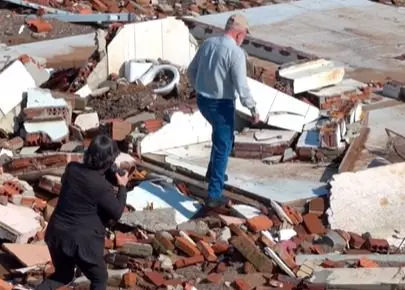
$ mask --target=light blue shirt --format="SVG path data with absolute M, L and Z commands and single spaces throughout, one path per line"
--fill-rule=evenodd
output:
M 250 109 L 255 108 L 256 104 L 252 97 L 250 89 L 247 83 L 246 56 L 244 52 L 231 37 L 224 35 L 208 38 L 199 48 L 194 58 L 190 64 L 187 71 L 189 80 L 197 93 L 205 97 L 215 99 L 230 99 L 235 100 L 235 92 L 239 95 L 242 105 Z

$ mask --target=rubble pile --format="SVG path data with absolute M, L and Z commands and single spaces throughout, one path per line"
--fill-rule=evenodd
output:
M 349 205 L 335 196 L 342 192 L 348 196 L 352 194 L 344 176 L 330 188 L 331 182 L 321 184 L 302 179 L 296 171 L 290 180 L 285 177 L 289 164 L 295 171 L 324 164 L 336 165 L 347 156 L 348 148 L 358 140 L 367 121 L 363 106 L 378 99 L 371 84 L 367 84 L 345 77 L 345 68 L 331 60 L 320 59 L 295 61 L 278 67 L 275 75 L 276 81 L 272 87 L 249 77 L 248 82 L 260 116 L 260 125 L 254 127 L 246 121 L 251 113 L 236 100 L 238 131 L 235 136 L 232 160 L 244 161 L 230 171 L 224 194 L 232 199 L 232 204 L 218 211 L 205 209 L 201 202 L 206 196 L 207 184 L 199 179 L 206 168 L 199 162 L 210 154 L 203 153 L 210 147 L 211 127 L 196 108 L 195 96 L 184 70 L 198 48 L 184 23 L 175 19 L 159 20 L 176 33 L 165 39 L 165 29 L 149 37 L 159 39 L 156 51 L 135 52 L 138 47 L 122 48 L 122 40 L 135 33 L 138 23 L 125 26 L 114 25 L 96 35 L 98 47 L 85 65 L 58 71 L 47 69 L 46 65 L 25 54 L 14 58 L 0 73 L 0 81 L 8 98 L 0 106 L 0 238 L 3 255 L 15 259 L 13 267 L 0 264 L 0 289 L 31 289 L 52 273 L 53 267 L 44 239 L 47 223 L 58 201 L 62 175 L 67 164 L 72 161 L 82 162 L 83 154 L 93 137 L 100 133 L 107 134 L 118 143 L 121 153 L 115 162 L 118 166 L 131 172 L 126 209 L 121 219 L 109 227 L 105 242 L 105 258 L 109 266 L 109 286 L 131 289 L 258 289 L 324 289 L 364 283 L 392 285 L 403 280 L 397 269 L 405 264 L 401 247 L 386 240 L 392 224 L 381 239 L 372 233 L 331 227 L 332 208 L 343 209 Z M 105 12 L 120 11 L 127 5 L 159 7 L 159 3 L 120 2 L 121 7 L 115 2 L 93 1 L 90 8 Z M 386 188 L 378 189 L 369 205 L 380 218 L 383 207 L 388 212 L 392 202 L 389 190 L 382 200 L 380 193 Z M 391 83 L 383 88 L 393 94 L 403 94 L 402 83 Z M 77 3 L 40 2 L 56 8 L 78 8 Z M 355 224 L 357 219 L 341 215 L 333 218 L 334 223 Z M 73 284 L 79 286 L 88 284 L 79 272 Z M 389 180 L 385 171 L 386 185 L 399 178 L 393 173 Z M 363 197 L 362 185 L 356 185 L 356 193 Z M 350 206 L 361 204 L 353 195 Z M 269 174 L 264 170 L 273 168 L 277 174 Z M 402 190 L 402 184 L 396 184 L 395 189 Z M 375 277 L 365 281 L 365 274 Z M 254 164 L 244 171 L 246 163 Z M 361 228 L 369 222 L 362 219 Z M 265 187 L 269 179 L 273 187 Z M 361 176 L 366 181 L 368 172 Z
M 101 118 L 115 118 L 119 117 L 124 119 L 137 114 L 145 110 L 155 113 L 157 117 L 163 118 L 165 109 L 187 104 L 195 105 L 195 99 L 190 99 L 192 90 L 187 81 L 186 74 L 181 74 L 181 81 L 176 90 L 169 95 L 165 96 L 155 95 L 152 90 L 158 86 L 164 85 L 167 83 L 164 78 L 168 78 L 165 75 L 161 76 L 151 84 L 145 87 L 141 85 L 131 84 L 124 80 L 111 80 L 101 84 L 100 88 L 109 88 L 109 91 L 99 96 L 94 96 L 89 99 L 88 106 L 92 107 L 98 113 Z

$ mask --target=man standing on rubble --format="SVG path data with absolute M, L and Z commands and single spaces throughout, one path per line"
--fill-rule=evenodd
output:
M 224 35 L 209 38 L 202 44 L 188 68 L 188 77 L 197 94 L 197 103 L 201 113 L 212 126 L 212 146 L 210 160 L 206 176 L 209 182 L 207 207 L 214 208 L 228 204 L 222 194 L 226 177 L 226 170 L 229 156 L 232 150 L 234 137 L 235 91 L 239 96 L 241 103 L 250 110 L 254 123 L 259 123 L 259 116 L 256 110 L 256 106 L 247 83 L 246 56 L 244 52 L 240 47 L 248 32 L 248 23 L 244 16 L 235 13 L 227 21 Z
M 112 168 L 115 160 L 119 153 L 117 145 L 109 136 L 99 135 L 92 140 L 85 154 L 83 163 L 73 162 L 69 163 L 62 178 L 62 185 L 57 205 L 51 217 L 46 231 L 45 240 L 48 246 L 55 272 L 35 289 L 43 290 L 48 289 L 57 289 L 73 281 L 76 265 L 91 282 L 90 290 L 107 290 L 107 268 L 104 257 L 105 229 L 109 220 L 118 220 L 121 216 L 126 205 L 128 172 L 115 173 L 116 181 L 118 188 L 118 195 L 114 194 L 113 186 L 107 179 Z

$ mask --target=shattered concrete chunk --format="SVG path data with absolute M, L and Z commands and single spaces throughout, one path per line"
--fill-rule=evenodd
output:
M 205 222 L 201 221 L 190 221 L 178 225 L 177 228 L 178 230 L 185 231 L 189 231 L 194 232 L 200 235 L 205 235 L 208 233 L 209 229 L 208 225 Z
M 0 239 L 6 240 L 15 243 L 19 243 L 21 244 L 28 243 L 29 239 L 35 236 L 37 232 L 41 230 L 41 225 L 38 219 L 40 215 L 33 210 L 33 209 L 21 206 L 18 206 L 10 203 L 6 206 L 0 205 Z
M 172 208 L 163 208 L 161 209 L 148 210 L 140 211 L 135 211 L 123 214 L 120 220 L 120 223 L 128 225 L 134 227 L 138 226 L 148 231 L 155 232 L 165 230 L 169 230 L 176 229 L 177 224 L 175 219 L 176 211 Z
M 74 125 L 81 129 L 82 132 L 85 132 L 91 129 L 95 129 L 99 127 L 99 118 L 97 112 L 92 112 L 94 113 L 87 113 L 78 115 L 75 120 Z
M 132 242 L 130 243 L 125 244 L 118 250 L 122 253 L 135 257 L 144 257 L 144 258 L 152 256 L 153 252 L 153 247 L 149 244 L 147 244 Z
M 221 241 L 228 242 L 231 237 L 231 232 L 229 228 L 230 227 L 223 227 L 218 237 L 218 240 Z

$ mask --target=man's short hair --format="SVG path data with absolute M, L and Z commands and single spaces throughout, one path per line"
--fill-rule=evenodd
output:
M 229 17 L 226 23 L 225 27 L 225 31 L 235 30 L 244 31 L 248 32 L 248 23 L 246 18 L 241 14 L 233 14 L 233 15 Z

